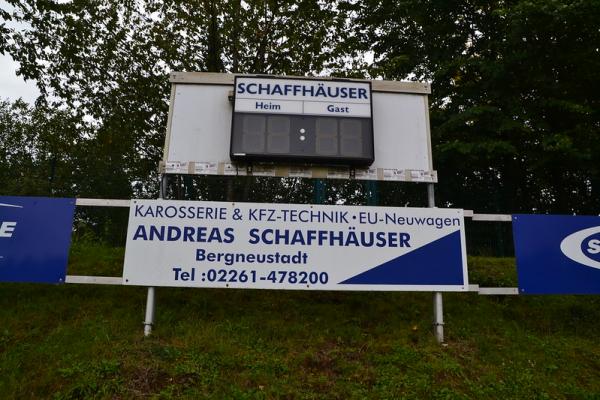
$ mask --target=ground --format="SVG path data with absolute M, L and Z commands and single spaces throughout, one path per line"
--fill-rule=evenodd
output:
M 156 328 L 150 339 L 142 336 L 146 288 L 109 286 L 0 284 L 0 398 L 50 398 L 57 399 L 100 398 L 331 399 L 600 399 L 600 298 L 596 296 L 482 296 L 472 293 L 444 294 L 446 345 L 438 346 L 432 333 L 432 294 L 424 293 L 311 292 L 157 288 Z M 92 244 L 76 244 L 71 253 L 69 274 L 120 276 L 124 249 Z M 479 258 L 469 258 L 471 282 L 487 286 L 515 286 L 514 259 Z

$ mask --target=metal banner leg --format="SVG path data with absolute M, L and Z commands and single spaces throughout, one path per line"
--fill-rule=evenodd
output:
M 144 336 L 147 337 L 152 333 L 152 329 L 154 324 L 155 310 L 155 287 L 148 287 L 146 307 L 144 325 Z M 164 174 L 160 177 L 159 192 L 159 199 L 165 199 L 168 186 L 168 175 Z
M 152 332 L 152 328 L 154 323 L 155 305 L 155 287 L 148 287 L 146 307 L 144 326 L 144 335 L 145 337 L 149 336 Z
M 434 292 L 433 310 L 434 316 L 433 320 L 434 332 L 437 342 L 441 344 L 444 342 L 444 333 L 443 310 L 443 302 L 442 293 L 438 292 Z M 428 205 L 431 209 L 435 207 L 435 201 L 434 184 L 430 182 L 427 187 L 428 191 Z
M 444 342 L 444 333 L 443 310 L 443 304 L 442 293 L 436 292 L 434 295 L 434 331 L 437 342 L 441 344 Z

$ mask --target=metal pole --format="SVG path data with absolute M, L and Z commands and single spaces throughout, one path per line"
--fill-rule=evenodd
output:
M 366 181 L 365 186 L 367 193 L 367 205 L 370 206 L 377 206 L 379 203 L 378 182 L 376 181 Z
M 145 317 L 144 326 L 144 336 L 147 337 L 152 333 L 152 328 L 154 323 L 155 305 L 155 287 L 149 287 L 147 293 L 147 297 Z
M 168 187 L 167 182 L 168 177 L 167 174 L 163 174 L 160 178 L 159 189 L 159 199 L 163 199 L 166 198 L 166 194 L 167 190 Z
M 435 291 L 433 301 L 433 322 L 434 332 L 437 342 L 441 344 L 444 342 L 444 333 L 443 310 L 443 302 L 442 293 Z M 435 188 L 433 183 L 429 183 L 427 187 L 428 191 L 428 205 L 431 209 L 435 207 L 435 195 L 434 190 Z
M 443 304 L 442 293 L 438 292 L 434 292 L 434 331 L 437 342 L 441 344 L 444 342 L 444 333 L 443 310 Z
M 324 204 L 325 202 L 326 189 L 324 180 L 320 179 L 315 179 L 313 185 L 314 190 L 313 197 L 315 204 Z
M 152 328 L 154 324 L 155 308 L 155 287 L 148 287 L 146 307 L 144 325 L 144 336 L 147 337 L 152 333 Z M 160 176 L 159 193 L 159 199 L 164 199 L 166 195 L 168 179 L 167 173 Z

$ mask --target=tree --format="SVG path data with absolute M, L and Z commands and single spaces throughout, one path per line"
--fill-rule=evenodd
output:
M 26 25 L 25 29 L 3 28 L 4 35 L 0 45 L 0 52 L 10 54 L 20 65 L 18 74 L 36 81 L 42 94 L 39 103 L 70 112 L 87 131 L 93 140 L 87 141 L 82 155 L 85 159 L 78 195 L 125 198 L 133 196 L 153 196 L 157 195 L 156 172 L 162 150 L 170 89 L 168 78 L 170 71 L 230 71 L 285 74 L 315 74 L 323 70 L 336 56 L 337 47 L 332 46 L 338 28 L 348 23 L 332 4 L 309 0 L 299 2 L 285 1 L 182 1 L 166 2 L 154 0 L 125 1 L 121 2 L 77 1 L 66 3 L 32 0 L 8 0 L 15 10 L 11 13 L 3 12 L 0 16 L 5 21 L 11 19 Z
M 0 100 L 0 180 L 2 184 L 0 191 L 6 195 L 70 196 L 77 190 L 76 165 L 73 161 L 77 158 L 76 149 L 81 145 L 83 138 L 75 120 L 67 113 L 51 110 L 41 106 L 33 107 L 19 100 L 12 103 Z
M 440 173 L 439 196 L 446 204 L 483 211 L 508 213 L 519 211 L 597 213 L 600 196 L 597 137 L 600 132 L 600 114 L 597 72 L 600 65 L 598 21 L 600 17 L 600 4 L 594 0 L 571 1 L 550 1 L 528 0 L 493 3 L 475 0 L 448 2 L 440 0 L 394 2 L 385 0 L 369 0 L 345 6 L 355 14 L 355 35 L 360 41 L 362 51 L 372 51 L 375 59 L 368 74 L 389 79 L 407 78 L 430 81 L 433 88 L 431 99 L 431 122 L 435 164 Z
M 156 170 L 164 138 L 169 92 L 168 73 L 172 71 L 211 71 L 311 75 L 330 73 L 345 76 L 425 80 L 432 82 L 431 114 L 435 164 L 440 173 L 439 197 L 444 204 L 492 212 L 532 211 L 595 213 L 600 202 L 599 137 L 598 74 L 600 63 L 598 20 L 600 6 L 596 0 L 520 0 L 508 1 L 379 0 L 322 2 L 315 0 L 293 1 L 174 1 L 142 0 L 108 3 L 95 1 L 60 3 L 38 0 L 8 1 L 15 11 L 0 13 L 0 52 L 9 54 L 21 65 L 19 72 L 27 79 L 36 79 L 42 94 L 37 106 L 65 114 L 83 137 L 72 154 L 77 157 L 74 179 L 77 196 L 111 197 L 156 196 L 157 188 Z M 233 187 L 250 197 L 275 199 L 281 190 L 289 190 L 290 181 L 268 184 L 244 182 Z M 221 178 L 186 178 L 185 192 L 192 197 L 224 192 Z M 340 201 L 340 196 L 359 197 L 366 192 L 350 185 L 330 190 L 327 201 Z M 385 184 L 380 197 L 387 201 L 404 193 Z M 26 24 L 24 29 L 8 28 L 9 19 Z M 366 64 L 364 55 L 373 55 L 373 64 Z M 312 185 L 298 184 L 303 192 Z

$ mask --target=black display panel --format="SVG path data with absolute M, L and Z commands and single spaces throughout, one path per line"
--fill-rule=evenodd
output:
M 296 163 L 324 163 L 358 165 L 370 165 L 374 159 L 372 120 L 368 118 L 345 118 L 322 116 L 290 115 L 246 113 L 234 113 L 231 142 L 231 160 L 264 161 L 288 161 Z

